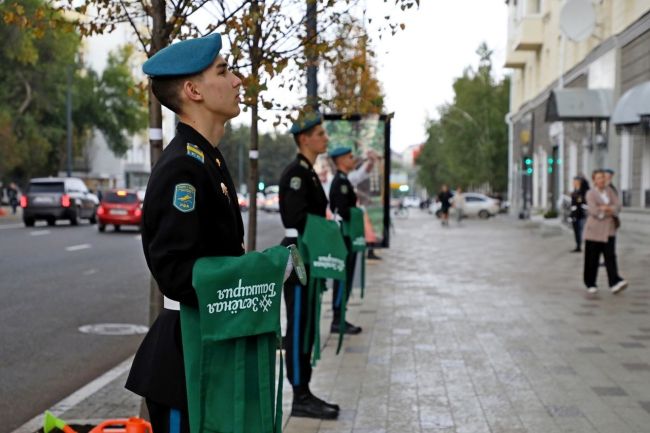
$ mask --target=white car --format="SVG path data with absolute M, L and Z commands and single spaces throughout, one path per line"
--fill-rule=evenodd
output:
M 413 207 L 415 208 L 419 208 L 421 203 L 421 199 L 419 197 L 411 196 L 407 196 L 403 198 L 403 206 L 407 208 Z
M 467 192 L 462 194 L 465 202 L 463 208 L 463 215 L 466 217 L 474 217 L 478 216 L 479 218 L 486 219 L 499 213 L 500 207 L 499 201 L 480 193 Z M 429 213 L 440 217 L 441 206 L 440 202 L 434 201 L 429 205 Z M 454 212 L 453 207 L 449 212 Z M 454 202 L 453 196 L 450 202 Z
M 499 213 L 500 207 L 499 201 L 480 193 L 467 192 L 462 194 L 464 199 L 463 214 L 466 216 L 478 216 L 479 218 L 486 219 Z

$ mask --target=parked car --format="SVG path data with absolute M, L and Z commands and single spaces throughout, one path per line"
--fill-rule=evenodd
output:
M 478 216 L 479 218 L 486 219 L 499 213 L 500 209 L 499 201 L 480 193 L 467 192 L 462 194 L 465 200 L 465 202 L 463 209 L 463 215 L 466 217 L 473 217 Z M 441 206 L 440 202 L 432 202 L 429 208 L 429 213 L 440 217 Z M 454 199 L 452 196 L 451 202 L 453 206 Z
M 486 219 L 499 213 L 500 209 L 499 201 L 480 193 L 467 192 L 462 194 L 465 200 L 465 204 L 463 208 L 463 212 L 465 216 L 478 216 L 479 218 Z
M 405 196 L 402 201 L 402 205 L 407 208 L 413 207 L 415 208 L 419 208 L 421 203 L 421 199 L 419 197 L 413 196 Z
M 265 188 L 264 193 L 264 198 L 262 204 L 262 209 L 267 212 L 280 212 L 279 201 L 279 185 L 270 185 Z
M 96 195 L 91 193 L 81 179 L 72 177 L 66 178 L 35 178 L 31 180 L 27 189 L 21 197 L 20 204 L 23 210 L 23 221 L 26 227 L 33 227 L 36 220 L 46 220 L 48 225 L 53 226 L 57 220 L 68 219 L 72 225 L 77 225 L 80 219 L 88 219 L 91 224 L 96 223 L 96 211 L 99 201 Z
M 107 225 L 113 225 L 116 232 L 119 231 L 123 225 L 134 226 L 140 227 L 142 220 L 142 201 L 139 196 L 137 191 L 133 191 L 121 189 L 114 189 L 104 192 L 101 202 L 97 210 L 98 228 L 99 232 L 104 232 Z

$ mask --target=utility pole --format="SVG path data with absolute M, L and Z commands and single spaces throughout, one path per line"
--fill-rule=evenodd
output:
M 306 0 L 307 7 L 306 18 L 307 38 L 308 42 L 305 47 L 308 65 L 307 70 L 307 104 L 315 110 L 319 109 L 318 94 L 318 87 L 317 80 L 318 64 L 317 66 L 318 58 L 317 51 L 314 47 L 317 40 L 317 0 Z
M 67 72 L 67 83 L 66 106 L 66 115 L 67 137 L 67 177 L 72 177 L 72 80 L 73 66 L 69 65 Z

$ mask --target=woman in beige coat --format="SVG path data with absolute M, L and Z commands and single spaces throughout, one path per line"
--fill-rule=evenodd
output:
M 588 191 L 586 197 L 588 208 L 588 218 L 584 229 L 585 249 L 584 272 L 584 282 L 589 293 L 595 294 L 598 290 L 596 284 L 600 255 L 603 254 L 609 281 L 610 290 L 615 294 L 627 288 L 627 282 L 619 276 L 616 259 L 614 237 L 616 233 L 616 221 L 620 208 L 619 199 L 612 189 L 606 186 L 605 173 L 601 170 L 595 170 L 592 177 L 594 187 Z

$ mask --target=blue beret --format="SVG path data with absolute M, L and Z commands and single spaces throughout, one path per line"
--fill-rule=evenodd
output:
M 317 125 L 322 124 L 323 120 L 322 115 L 317 111 L 315 112 L 301 113 L 296 121 L 292 125 L 290 130 L 291 134 L 296 135 L 306 131 L 312 128 Z
M 144 63 L 142 69 L 145 74 L 154 77 L 184 76 L 198 74 L 210 66 L 218 55 L 222 47 L 221 36 L 219 33 L 214 33 L 209 36 L 181 41 L 168 46 L 159 51 Z
M 607 168 L 603 170 L 604 172 L 612 175 L 616 173 L 615 172 L 614 170 L 610 168 Z
M 329 156 L 334 159 L 338 157 L 343 156 L 352 152 L 352 149 L 349 147 L 339 147 L 334 149 L 329 152 Z

